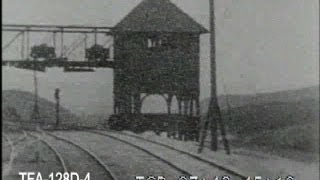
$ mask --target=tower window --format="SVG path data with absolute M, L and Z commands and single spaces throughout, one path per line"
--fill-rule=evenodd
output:
M 154 39 L 149 38 L 148 41 L 148 48 L 151 48 L 162 47 L 163 43 L 164 42 L 160 39 L 158 39 L 154 38 Z

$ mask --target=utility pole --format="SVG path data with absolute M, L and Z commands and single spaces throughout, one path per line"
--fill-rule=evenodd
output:
M 56 88 L 55 92 L 55 96 L 54 94 L 56 101 L 56 128 L 58 128 L 60 123 L 60 113 L 59 115 L 60 109 L 60 102 L 59 104 L 60 96 L 60 89 L 58 88 Z
M 229 155 L 231 154 L 230 149 L 229 142 L 226 136 L 226 132 L 224 124 L 222 118 L 220 118 L 219 125 L 220 123 L 220 128 L 223 141 L 223 142 L 225 149 L 226 153 Z M 226 93 L 226 100 L 227 108 L 228 120 L 230 121 L 232 120 L 230 108 L 231 108 L 229 101 L 228 94 Z M 226 92 L 226 86 L 225 82 L 223 79 L 223 84 L 224 92 Z
M 211 135 L 211 143 L 210 147 L 212 151 L 217 151 L 218 147 L 218 142 L 217 129 L 218 127 L 217 118 L 222 118 L 217 116 L 220 111 L 218 104 L 217 95 L 216 71 L 216 56 L 215 35 L 215 9 L 214 0 L 209 0 L 210 16 L 210 47 L 211 45 L 210 52 L 211 62 L 210 66 L 211 70 L 211 98 L 209 107 L 208 112 L 208 120 L 210 125 Z
M 224 129 L 224 127 L 222 123 L 220 109 L 218 103 L 217 92 L 216 71 L 216 56 L 215 35 L 215 19 L 214 0 L 209 0 L 210 16 L 210 49 L 211 65 L 210 63 L 211 71 L 211 97 L 207 115 L 203 129 L 203 131 L 198 152 L 201 153 L 203 149 L 204 145 L 204 142 L 207 134 L 208 126 L 210 125 L 211 136 L 211 140 L 210 149 L 214 151 L 218 151 L 218 136 L 217 132 L 218 128 L 218 122 L 220 122 L 220 128 Z M 226 132 L 223 130 L 223 134 Z
M 33 70 L 34 86 L 35 95 L 34 100 L 34 107 L 33 112 L 31 116 L 31 121 L 35 121 L 35 122 L 40 124 L 44 122 L 40 122 L 39 108 L 38 103 L 38 84 L 36 70 L 37 66 L 36 68 L 36 58 L 34 58 L 33 61 Z

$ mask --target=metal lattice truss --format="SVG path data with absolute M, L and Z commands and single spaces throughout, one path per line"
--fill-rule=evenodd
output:
M 2 24 L 2 32 L 16 32 L 17 34 L 6 44 L 2 48 L 3 52 L 4 51 L 9 48 L 20 36 L 22 37 L 21 48 L 21 59 L 10 59 L 10 60 L 3 58 L 2 61 L 2 66 L 7 66 L 7 65 L 25 69 L 35 69 L 41 71 L 45 71 L 45 68 L 50 67 L 64 67 L 65 70 L 70 72 L 75 71 L 80 72 L 78 71 L 91 72 L 87 68 L 113 68 L 113 61 L 110 59 L 104 59 L 102 62 L 100 57 L 98 61 L 94 60 L 82 61 L 76 60 L 71 61 L 69 60 L 75 49 L 77 49 L 80 45 L 84 44 L 87 50 L 87 44 L 88 34 L 94 34 L 94 45 L 97 45 L 97 34 L 104 34 L 108 37 L 111 33 L 112 27 L 78 26 L 80 25 L 32 25 L 10 24 Z M 60 48 L 61 48 L 60 52 L 61 54 L 57 56 L 55 54 L 49 58 L 46 58 L 43 60 L 34 59 L 32 56 L 30 61 L 30 54 L 31 54 L 34 47 L 30 48 L 30 33 L 48 33 L 53 35 L 53 46 L 52 48 L 54 52 L 57 47 L 56 39 L 57 35 L 60 35 Z M 85 38 L 78 39 L 71 44 L 66 50 L 64 43 L 64 34 L 83 34 Z M 113 38 L 109 38 L 102 46 L 109 44 L 112 39 Z M 26 58 L 24 51 L 26 49 L 27 54 Z M 109 45 L 106 51 L 111 46 Z M 24 39 L 26 34 L 26 40 Z

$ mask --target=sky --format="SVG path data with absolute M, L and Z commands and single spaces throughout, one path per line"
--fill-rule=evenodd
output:
M 302 88 L 319 84 L 319 0 L 314 0 L 215 0 L 217 64 L 218 94 L 250 94 Z M 132 9 L 142 1 L 139 0 L 18 0 L 2 0 L 2 13 L 3 23 L 30 24 L 43 24 L 113 26 L 118 22 Z M 65 95 L 65 106 L 75 109 L 97 109 L 101 111 L 112 106 L 112 70 L 100 70 L 96 73 L 82 74 L 64 74 L 60 69 L 52 69 L 45 73 L 39 73 L 40 86 L 39 91 L 41 96 L 51 99 L 55 87 L 59 87 Z M 170 0 L 205 27 L 209 29 L 209 0 Z M 3 68 L 3 89 L 20 89 L 33 92 L 32 83 L 32 73 L 12 68 Z M 200 58 L 201 66 L 200 80 L 201 84 L 201 100 L 210 95 L 210 75 L 209 34 L 201 36 Z M 32 35 L 33 43 L 38 44 L 45 40 L 51 40 L 47 35 L 39 33 Z M 18 56 L 16 52 L 18 44 L 3 54 L 3 58 Z M 2 43 L 6 44 L 15 34 L 4 33 Z M 73 35 L 66 38 L 66 44 L 71 44 L 74 39 L 81 35 Z M 108 37 L 99 36 L 99 42 L 104 42 Z M 78 50 L 75 57 L 81 56 L 82 51 Z

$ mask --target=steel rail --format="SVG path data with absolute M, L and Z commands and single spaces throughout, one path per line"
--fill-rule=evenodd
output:
M 43 133 L 56 139 L 67 143 L 72 145 L 78 148 L 86 153 L 95 161 L 101 166 L 102 166 L 104 170 L 105 170 L 112 180 L 118 180 L 118 179 L 112 172 L 107 165 L 106 166 L 104 162 L 97 157 L 94 153 L 78 144 L 72 141 L 66 139 L 62 137 L 55 135 L 51 133 L 44 133 L 43 131 Z
M 173 150 L 180 153 L 188 156 L 192 158 L 207 164 L 213 167 L 217 168 L 230 174 L 238 177 L 244 180 L 248 179 L 247 178 L 246 176 L 241 173 L 236 171 L 237 170 L 232 170 L 228 167 L 223 166 L 218 164 L 218 163 L 207 160 L 197 155 L 193 154 L 189 152 L 178 149 L 166 144 L 150 140 L 151 139 L 147 139 L 140 136 L 135 135 L 131 135 L 123 133 L 117 132 L 112 132 L 114 133 L 118 133 L 122 135 L 135 138 L 141 140 L 164 147 L 168 149 Z M 117 137 L 111 136 L 113 135 L 108 135 L 104 133 L 97 131 L 90 131 L 90 133 L 101 134 L 99 135 L 110 137 L 116 138 Z M 126 140 L 122 140 L 122 139 L 120 140 L 124 141 Z M 117 138 L 117 139 L 121 139 L 119 138 Z
M 114 137 L 114 136 L 101 133 L 95 132 L 96 131 L 91 131 L 87 133 L 91 133 L 96 134 L 103 136 L 116 140 L 133 147 L 146 153 L 153 157 L 154 157 L 160 161 L 168 165 L 176 170 L 180 172 L 184 175 L 188 176 L 192 176 L 192 174 L 184 170 L 170 162 L 161 157 L 146 149 L 132 143 L 124 140 L 120 138 Z
M 55 154 L 57 156 L 58 160 L 60 163 L 62 167 L 64 172 L 68 172 L 68 169 L 64 160 L 60 153 L 52 146 L 49 142 L 37 135 L 33 135 L 30 133 L 26 133 L 30 136 L 38 139 L 51 149 Z
M 25 133 L 16 140 L 12 141 L 12 145 L 14 145 L 14 146 L 18 144 L 20 142 L 25 140 L 27 136 L 28 135 L 24 132 Z M 6 145 L 6 146 L 3 147 L 5 148 L 9 146 L 10 145 Z

